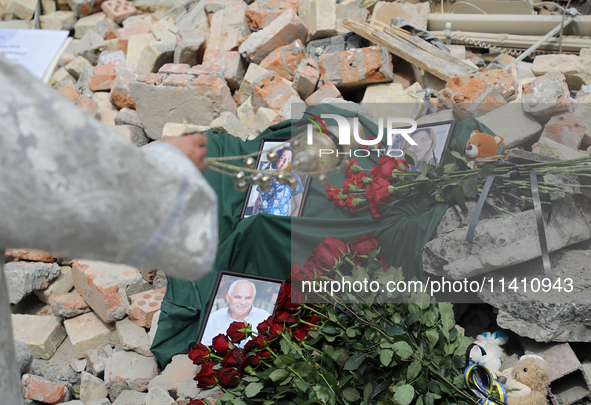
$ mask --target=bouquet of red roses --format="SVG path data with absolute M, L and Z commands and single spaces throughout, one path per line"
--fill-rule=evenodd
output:
M 404 171 L 410 166 L 405 160 L 382 155 L 377 165 L 367 172 L 360 167 L 354 159 L 349 160 L 349 165 L 344 169 L 347 177 L 344 181 L 342 189 L 330 184 L 326 185 L 326 192 L 329 200 L 333 201 L 337 205 L 343 207 L 348 207 L 351 213 L 354 213 L 358 206 L 368 201 L 374 217 L 380 217 L 379 207 L 384 205 L 391 201 L 391 196 L 395 191 L 393 184 L 399 181 L 395 174 Z

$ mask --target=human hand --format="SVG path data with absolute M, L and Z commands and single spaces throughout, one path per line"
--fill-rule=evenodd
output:
M 161 142 L 169 143 L 174 146 L 187 156 L 196 166 L 201 171 L 207 170 L 208 163 L 205 158 L 207 151 L 206 145 L 208 141 L 208 139 L 206 135 L 202 133 L 195 133 L 181 136 L 167 137 L 160 139 Z

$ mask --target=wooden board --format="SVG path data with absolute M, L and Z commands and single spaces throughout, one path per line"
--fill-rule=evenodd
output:
M 477 72 L 478 70 L 456 58 L 449 53 L 445 52 L 426 41 L 416 36 L 410 35 L 405 31 L 395 27 L 376 26 L 369 24 L 360 23 L 349 20 L 345 20 L 343 24 L 346 28 L 368 40 L 380 46 L 384 47 L 394 54 L 421 68 L 439 78 L 447 82 L 453 77 L 458 76 L 463 76 Z

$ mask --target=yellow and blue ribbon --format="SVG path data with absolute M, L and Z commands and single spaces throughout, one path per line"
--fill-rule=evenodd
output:
M 477 364 L 472 364 L 465 369 L 464 376 L 465 382 L 468 388 L 473 389 L 481 393 L 485 397 L 477 404 L 482 405 L 506 405 L 507 395 L 503 384 L 493 377 L 490 371 L 485 366 Z M 498 393 L 498 398 L 493 396 L 494 392 Z

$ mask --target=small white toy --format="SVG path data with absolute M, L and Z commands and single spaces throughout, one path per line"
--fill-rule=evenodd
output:
M 488 369 L 496 373 L 500 370 L 503 356 L 503 349 L 499 347 L 507 343 L 508 339 L 507 335 L 504 332 L 498 331 L 493 333 L 487 332 L 477 336 L 477 340 L 474 342 L 475 344 L 470 351 L 470 360 L 475 363 L 483 365 Z

